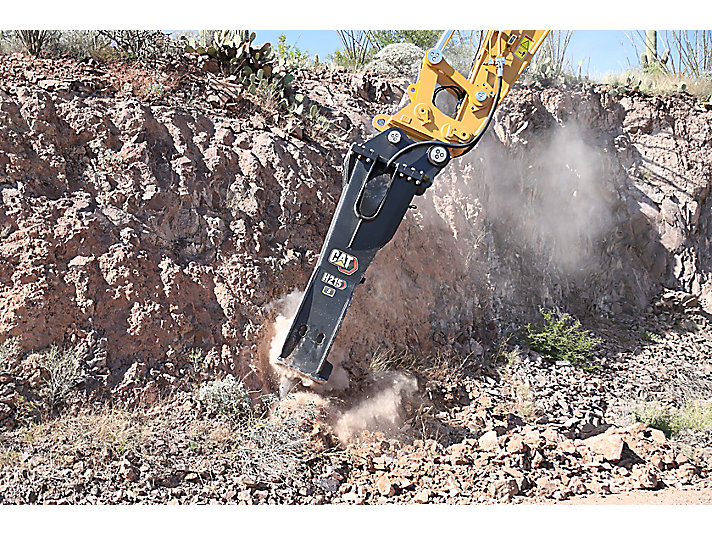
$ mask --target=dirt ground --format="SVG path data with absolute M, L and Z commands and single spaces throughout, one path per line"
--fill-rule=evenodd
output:
M 623 494 L 607 495 L 587 495 L 570 499 L 558 504 L 573 505 L 708 505 L 712 504 L 712 488 L 705 487 L 687 489 L 669 488 L 656 491 L 638 490 Z

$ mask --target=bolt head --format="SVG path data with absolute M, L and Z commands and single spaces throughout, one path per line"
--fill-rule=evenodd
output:
M 427 55 L 427 59 L 429 63 L 434 65 L 440 63 L 440 62 L 443 58 L 443 57 L 442 53 L 438 50 L 436 49 L 432 49 L 428 51 Z
M 402 137 L 400 132 L 396 130 L 392 130 L 388 135 L 387 138 L 389 142 L 393 144 L 397 144 L 401 141 Z
M 435 146 L 428 150 L 428 158 L 432 164 L 440 165 L 446 162 L 448 158 L 448 153 L 447 149 L 441 146 Z

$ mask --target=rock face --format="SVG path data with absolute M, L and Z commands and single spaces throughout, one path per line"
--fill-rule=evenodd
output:
M 712 304 L 709 293 L 709 250 L 706 206 L 711 175 L 707 148 L 712 140 L 707 123 L 712 117 L 712 112 L 683 97 L 648 97 L 638 94 L 612 99 L 604 85 L 563 92 L 557 89 L 513 91 L 502 105 L 492 136 L 437 182 L 435 195 L 430 196 L 436 211 L 470 251 L 470 274 L 488 282 L 490 290 L 482 294 L 496 310 L 495 316 L 519 322 L 539 305 L 560 305 L 583 316 L 589 313 L 620 318 L 634 315 L 644 308 L 663 285 L 696 295 L 708 310 Z
M 90 379 L 87 389 L 150 402 L 162 386 L 175 383 L 189 366 L 186 354 L 194 348 L 204 351 L 208 368 L 245 377 L 250 389 L 269 388 L 270 371 L 264 362 L 277 300 L 306 285 L 340 193 L 341 163 L 349 142 L 369 134 L 370 113 L 395 107 L 403 92 L 400 86 L 369 76 L 303 74 L 302 89 L 335 123 L 336 136 L 311 139 L 284 118 L 247 100 L 231 115 L 137 98 L 120 91 L 78 90 L 47 74 L 6 79 L 0 89 L 0 338 L 20 335 L 24 352 L 41 351 L 52 345 L 81 345 Z M 449 167 L 407 216 L 393 242 L 376 257 L 366 285 L 358 291 L 333 352 L 351 386 L 364 376 L 369 355 L 378 347 L 479 354 L 505 330 L 535 316 L 537 306 L 560 305 L 575 313 L 626 317 L 643 310 L 662 285 L 694 294 L 705 307 L 712 307 L 708 196 L 712 113 L 683 97 L 610 96 L 605 86 L 569 90 L 521 88 L 512 92 L 498 113 L 495 127 L 475 151 Z M 0 71 L 11 68 L 13 59 L 0 58 Z

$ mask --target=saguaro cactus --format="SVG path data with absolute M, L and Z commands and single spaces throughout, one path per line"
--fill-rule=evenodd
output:
M 651 64 L 657 61 L 657 32 L 654 30 L 646 30 L 646 52 L 648 55 L 648 60 Z
M 646 30 L 646 52 L 642 53 L 640 57 L 640 63 L 641 69 L 645 71 L 656 70 L 666 71 L 666 64 L 669 58 L 670 50 L 666 49 L 660 57 L 658 57 L 657 48 L 657 31 L 653 30 Z

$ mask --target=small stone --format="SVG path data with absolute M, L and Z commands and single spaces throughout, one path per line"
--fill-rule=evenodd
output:
M 449 459 L 451 465 L 466 465 L 470 463 L 470 460 L 467 454 L 469 447 L 466 443 L 458 443 L 451 446 L 450 449 L 451 453 Z
M 478 442 L 479 447 L 483 450 L 493 450 L 497 448 L 498 442 L 498 436 L 496 430 L 491 430 L 482 435 L 479 439 Z
M 422 490 L 415 495 L 413 499 L 414 502 L 420 504 L 424 504 L 429 502 L 432 492 L 428 489 L 424 489 L 426 490 Z
M 402 490 L 406 491 L 412 489 L 414 486 L 413 482 L 409 479 L 403 478 L 396 480 L 396 485 Z
M 547 428 L 542 434 L 542 436 L 546 441 L 548 446 L 554 445 L 554 446 L 560 442 L 562 438 L 560 434 L 551 428 Z
M 666 443 L 667 439 L 665 435 L 661 430 L 657 429 L 650 429 L 651 434 L 651 438 L 657 443 L 662 444 Z
M 342 495 L 343 500 L 347 502 L 358 503 L 361 499 L 356 492 L 349 492 Z
M 384 474 L 379 477 L 376 481 L 375 485 L 376 489 L 382 496 L 389 497 L 393 496 L 396 492 L 394 486 L 391 481 L 388 475 Z
M 600 434 L 583 440 L 583 443 L 592 451 L 603 456 L 606 460 L 615 462 L 620 461 L 623 452 L 624 442 L 620 436 L 613 434 Z
M 576 446 L 573 440 L 569 439 L 565 439 L 558 444 L 558 449 L 566 454 L 572 454 L 576 452 Z
M 339 488 L 339 482 L 332 478 L 329 477 L 325 478 L 316 479 L 313 481 L 314 485 L 324 491 L 331 492 L 336 492 Z
M 560 490 L 560 487 L 558 483 L 546 477 L 543 477 L 535 481 L 538 490 L 540 494 L 546 497 L 553 497 L 554 493 L 558 490 Z
M 243 485 L 249 488 L 253 488 L 257 486 L 258 482 L 254 477 L 247 475 L 239 475 L 235 480 L 236 483 Z
M 676 457 L 675 459 L 675 463 L 679 466 L 681 466 L 690 462 L 689 458 L 684 454 L 683 453 L 679 453 Z
M 660 471 L 662 471 L 665 469 L 665 465 L 662 459 L 662 457 L 658 454 L 656 454 L 651 457 L 649 464 Z
M 139 473 L 137 469 L 133 466 L 129 460 L 125 459 L 121 463 L 119 469 L 119 474 L 125 478 L 129 482 L 135 482 L 139 477 Z
M 518 484 L 515 479 L 508 478 L 493 481 L 490 485 L 489 491 L 491 496 L 496 499 L 509 501 L 513 497 L 519 493 L 520 489 Z
M 506 448 L 508 453 L 513 453 L 513 454 L 526 452 L 528 446 L 524 442 L 523 436 L 514 436 L 508 441 Z
M 632 474 L 633 486 L 638 489 L 655 489 L 659 483 L 657 478 L 650 468 L 642 467 L 637 465 L 633 467 Z
M 682 484 L 688 484 L 692 482 L 698 470 L 691 464 L 687 463 L 678 468 L 675 474 Z
M 639 422 L 631 425 L 625 428 L 624 431 L 628 433 L 635 434 L 639 434 L 644 432 L 649 429 L 648 428 L 646 424 L 641 422 Z
M 579 477 L 575 476 L 570 479 L 567 487 L 568 491 L 575 495 L 585 494 L 586 490 L 586 487 L 583 483 Z
M 381 457 L 376 457 L 372 459 L 374 469 L 379 470 L 387 470 L 388 466 L 388 459 L 383 456 L 379 456 Z

